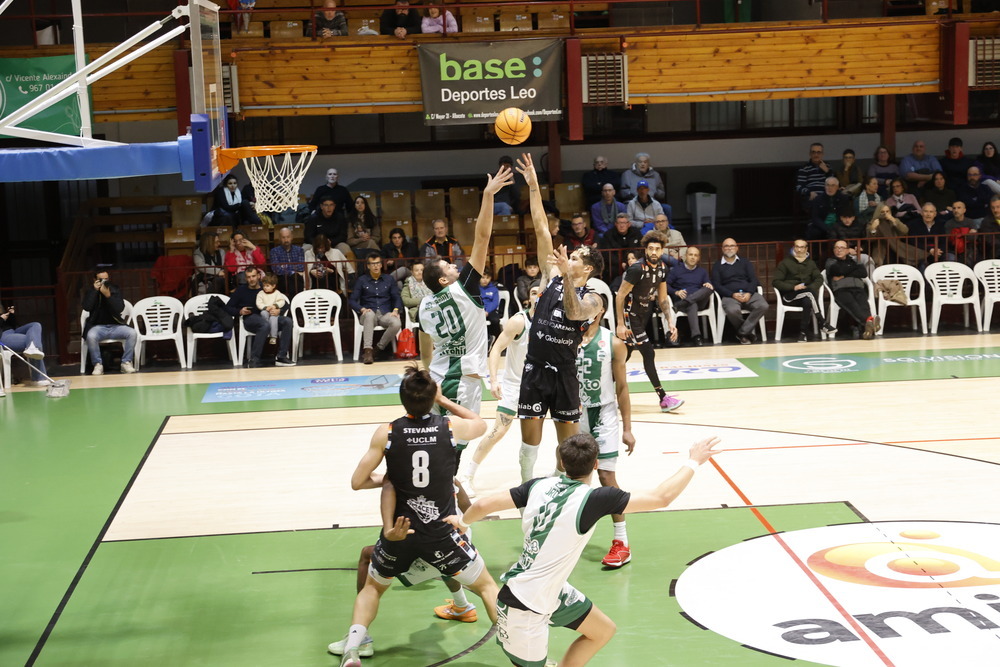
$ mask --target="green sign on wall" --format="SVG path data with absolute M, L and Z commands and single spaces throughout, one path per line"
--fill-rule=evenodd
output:
M 0 58 L 0 119 L 8 116 L 62 81 L 76 71 L 75 59 L 72 55 L 31 58 Z M 20 127 L 71 135 L 80 135 L 81 117 L 76 95 L 72 95 L 19 124 Z

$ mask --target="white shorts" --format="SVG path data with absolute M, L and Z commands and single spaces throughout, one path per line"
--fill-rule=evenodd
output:
M 502 394 L 502 398 L 498 401 L 497 411 L 512 416 L 516 417 L 518 406 L 518 400 L 520 393 L 520 382 L 509 381 L 506 376 L 501 382 Z
M 599 445 L 598 470 L 615 471 L 619 453 L 620 439 L 620 425 L 617 403 L 608 403 L 597 407 L 583 407 L 580 423 L 580 432 L 592 435 Z
M 504 591 L 497 602 L 497 642 L 508 657 L 513 663 L 522 667 L 544 667 L 548 656 L 548 644 L 549 626 L 566 627 L 577 629 L 592 609 L 593 604 L 585 595 L 566 582 L 561 591 L 559 608 L 551 614 L 540 614 L 529 610 L 517 608 L 504 603 Z
M 457 403 L 457 404 L 470 410 L 478 415 L 481 409 L 483 383 L 481 379 L 463 375 L 456 378 L 432 378 L 440 384 L 443 395 Z M 467 446 L 468 441 L 456 439 L 456 447 L 460 450 Z M 434 409 L 435 414 L 442 414 L 441 408 L 435 404 Z

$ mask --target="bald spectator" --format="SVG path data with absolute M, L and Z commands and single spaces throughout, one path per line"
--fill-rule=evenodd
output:
M 335 168 L 329 168 L 326 173 L 326 182 L 316 188 L 312 197 L 309 202 L 309 207 L 310 211 L 316 211 L 322 202 L 327 197 L 332 198 L 342 216 L 346 211 L 351 202 L 351 195 L 347 188 L 339 184 L 339 171 Z
M 806 233 L 807 240 L 826 239 L 831 237 L 831 230 L 837 219 L 837 212 L 845 207 L 851 207 L 853 203 L 851 197 L 842 191 L 837 176 L 830 175 L 824 181 L 824 191 L 809 201 L 810 220 Z
M 600 200 L 593 204 L 590 209 L 591 220 L 594 231 L 600 236 L 613 227 L 617 214 L 627 212 L 626 204 L 616 200 L 616 190 L 614 184 L 607 183 L 602 186 Z
M 756 339 L 755 328 L 768 309 L 767 301 L 757 291 L 760 284 L 752 263 L 747 259 L 739 257 L 737 244 L 733 238 L 726 238 L 722 245 L 722 257 L 713 265 L 711 281 L 721 300 L 721 304 L 726 318 L 736 331 L 737 340 L 742 344 L 752 344 Z M 750 311 L 744 319 L 742 310 Z
M 913 145 L 911 154 L 901 159 L 899 170 L 902 177 L 910 186 L 921 190 L 930 183 L 934 172 L 942 170 L 940 163 L 933 155 L 928 155 L 926 151 L 926 143 L 922 140 L 916 140 Z
M 323 9 L 317 12 L 315 16 L 315 31 L 317 36 L 324 38 L 348 35 L 348 28 L 345 16 L 342 11 L 337 10 L 336 0 L 325 0 L 323 3 Z
M 282 227 L 278 233 L 279 245 L 273 248 L 270 252 L 269 260 L 271 265 L 271 270 L 278 278 L 278 290 L 288 297 L 289 299 L 304 289 L 305 273 L 305 254 L 303 248 L 292 243 L 292 230 L 287 227 Z
M 681 232 L 672 227 L 665 212 L 657 215 L 652 224 L 644 226 L 640 231 L 643 236 L 650 231 L 657 231 L 664 235 L 667 240 L 667 246 L 663 249 L 671 258 L 678 259 L 686 253 L 685 240 Z
M 610 184 L 616 191 L 620 182 L 620 174 L 607 168 L 608 162 L 605 156 L 599 156 L 594 157 L 593 169 L 583 175 L 581 182 L 587 206 L 592 206 L 602 198 L 604 186 Z M 608 223 L 609 227 L 613 224 L 613 220 Z
M 989 203 L 993 195 L 992 189 L 982 182 L 980 166 L 972 165 L 967 169 L 966 180 L 959 185 L 955 193 L 958 199 L 966 205 L 966 216 L 976 228 L 988 214 Z
M 650 189 L 652 198 L 660 202 L 666 202 L 665 187 L 665 181 L 658 172 L 652 168 L 649 153 L 640 152 L 635 155 L 635 160 L 630 169 L 623 173 L 620 180 L 619 197 L 622 201 L 629 201 L 637 195 L 637 186 L 640 181 L 646 181 Z

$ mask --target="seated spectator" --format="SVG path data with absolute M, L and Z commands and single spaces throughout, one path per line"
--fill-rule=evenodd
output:
M 330 242 L 332 246 L 336 248 L 346 256 L 352 256 L 353 252 L 347 243 L 348 233 L 348 225 L 344 214 L 332 195 L 325 195 L 318 209 L 312 212 L 306 220 L 305 227 L 305 242 L 311 244 L 316 235 L 322 233 Z
M 558 248 L 565 244 L 564 238 L 560 233 L 560 229 L 563 222 L 556 213 L 547 213 L 546 215 L 553 248 Z
M 450 263 L 454 263 L 459 267 L 464 266 L 464 251 L 457 240 L 448 234 L 447 222 L 442 219 L 437 219 L 432 222 L 433 235 L 425 241 L 422 250 L 422 255 L 426 258 L 439 257 Z
M 237 178 L 233 175 L 229 175 L 215 191 L 213 197 L 213 213 L 211 220 L 211 226 L 231 226 L 235 227 L 243 224 L 256 225 L 262 224 L 259 217 L 249 202 L 245 199 L 240 191 Z
M 261 271 L 255 266 L 249 266 L 245 272 L 246 282 L 238 286 L 231 295 L 229 301 L 225 306 L 226 311 L 234 317 L 242 316 L 242 325 L 246 332 L 253 334 L 249 355 L 246 360 L 246 367 L 251 368 L 260 367 L 264 347 L 268 342 L 271 325 L 262 317 L 257 308 L 257 295 L 262 292 L 261 279 Z M 267 308 L 268 315 L 277 321 L 278 333 L 278 353 L 275 360 L 277 366 L 295 366 L 289 355 L 291 343 L 292 327 L 292 319 L 282 315 L 276 306 L 272 305 Z
M 226 254 L 224 260 L 224 267 L 236 280 L 239 285 L 246 282 L 245 270 L 250 266 L 264 266 L 267 261 L 263 251 L 250 241 L 243 232 L 237 230 L 232 233 L 230 241 L 230 250 Z
M 810 158 L 808 162 L 797 170 L 795 188 L 805 209 L 809 209 L 810 202 L 824 192 L 824 185 L 828 176 L 834 175 L 824 159 L 824 146 L 820 143 L 812 143 L 810 147 Z
M 941 165 L 935 157 L 926 153 L 926 146 L 923 140 L 918 140 L 913 143 L 912 153 L 901 160 L 899 168 L 900 174 L 906 183 L 915 191 L 922 191 L 930 182 L 932 174 L 936 171 L 941 171 Z
M 632 225 L 626 213 L 619 213 L 616 218 L 615 226 L 604 234 L 599 241 L 598 248 L 604 252 L 605 260 L 607 267 L 609 282 L 621 273 L 621 265 L 625 258 L 625 250 L 641 247 L 642 236 L 638 229 Z
M 890 196 L 886 198 L 886 202 L 891 208 L 894 215 L 906 224 L 911 220 L 918 220 L 920 216 L 920 205 L 915 196 L 906 191 L 907 186 L 902 179 L 896 178 L 891 183 L 891 192 Z
M 954 255 L 957 261 L 961 261 L 973 267 L 979 258 L 974 238 L 970 235 L 978 233 L 978 226 L 982 224 L 982 219 L 976 227 L 966 217 L 966 208 L 964 203 L 956 200 L 951 207 L 952 214 L 944 224 L 944 232 L 948 235 L 949 253 Z
M 503 187 L 494 195 L 494 204 L 493 209 L 494 215 L 512 215 L 520 212 L 521 208 L 520 193 L 521 186 L 525 184 L 523 177 L 519 174 L 513 171 L 513 161 L 511 157 L 505 155 L 498 159 L 498 170 L 505 167 L 511 170 L 515 175 L 514 181 L 510 184 Z
M 490 342 L 496 339 L 502 329 L 501 321 L 502 313 L 500 309 L 501 304 L 499 290 L 493 279 L 492 270 L 487 265 L 480 276 L 480 293 L 487 320 L 487 331 Z
M 860 220 L 865 224 L 870 221 L 875 211 L 882 202 L 882 197 L 878 194 L 879 186 L 877 176 L 866 177 L 863 187 L 856 200 L 856 211 Z
M 836 328 L 828 324 L 820 311 L 818 300 L 823 281 L 821 272 L 810 257 L 808 245 L 805 239 L 796 239 L 793 243 L 792 253 L 781 261 L 776 269 L 772 282 L 773 287 L 785 305 L 802 308 L 799 341 L 803 342 L 811 340 L 814 321 L 828 335 L 836 334 Z
M 650 231 L 657 231 L 664 235 L 667 240 L 667 247 L 664 249 L 668 256 L 676 260 L 686 253 L 685 240 L 681 232 L 672 227 L 666 213 L 658 214 L 651 225 L 646 225 L 640 230 L 644 237 Z
M 524 273 L 517 278 L 515 282 L 515 296 L 519 304 L 524 308 L 529 308 L 530 289 L 540 286 L 540 266 L 537 258 L 533 256 L 526 257 L 524 269 Z
M 860 167 L 856 162 L 856 155 L 853 149 L 847 149 L 843 151 L 841 168 L 835 173 L 843 191 L 852 197 L 856 197 L 861 190 L 864 178 L 861 171 Z
M 589 227 L 582 215 L 577 214 L 572 217 L 571 224 L 571 231 L 563 238 L 569 254 L 578 248 L 582 246 L 593 248 L 597 247 L 597 236 L 594 230 Z
M 424 11 L 424 15 L 421 22 L 421 30 L 423 34 L 434 33 L 458 33 L 458 28 L 457 22 L 451 12 L 446 9 L 443 16 L 439 7 L 427 7 Z
M 346 220 L 348 228 L 347 244 L 354 252 L 356 257 L 366 256 L 370 250 L 380 251 L 381 245 L 381 237 L 378 222 L 365 197 L 358 196 L 354 199 L 352 208 L 346 214 Z
M 620 182 L 620 174 L 607 169 L 607 159 L 603 156 L 595 156 L 593 164 L 593 169 L 589 172 L 585 173 L 581 179 L 581 183 L 584 193 L 586 206 L 592 206 L 604 196 L 604 186 L 610 184 L 616 191 Z M 609 227 L 613 224 L 613 220 L 608 223 Z M 597 219 L 592 216 L 592 221 Z
M 339 184 L 339 171 L 335 168 L 329 168 L 326 173 L 326 183 L 318 186 L 309 202 L 309 208 L 312 212 L 316 211 L 324 200 L 329 197 L 335 202 L 336 208 L 342 215 L 350 206 L 352 199 L 350 193 L 347 188 Z M 306 238 L 307 242 L 312 237 L 307 234 Z
M 879 186 L 878 193 L 883 199 L 889 196 L 891 180 L 899 178 L 899 168 L 895 163 L 892 155 L 886 146 L 880 145 L 875 151 L 873 164 L 868 167 L 867 176 L 877 178 Z
M 226 292 L 225 254 L 221 249 L 221 242 L 216 232 L 203 232 L 199 241 L 199 247 L 193 251 L 193 261 L 195 268 L 193 279 L 193 293 L 197 295 L 209 293 L 222 294 Z
M 701 252 L 696 246 L 688 246 L 683 263 L 671 269 L 667 277 L 667 291 L 673 302 L 675 312 L 686 314 L 691 334 L 691 343 L 696 346 L 703 345 L 698 312 L 706 308 L 710 302 L 714 289 L 707 271 L 700 266 Z
M 422 256 L 414 243 L 406 238 L 404 230 L 398 227 L 392 229 L 389 234 L 389 242 L 383 245 L 381 251 L 382 257 L 386 259 L 385 270 L 389 273 L 399 282 L 403 281 L 410 273 L 407 261 Z
M 981 153 L 978 157 L 975 164 L 980 168 L 982 175 L 982 179 L 995 193 L 1000 194 L 1000 155 L 997 150 L 996 144 L 992 141 L 988 141 L 983 144 Z
M 920 199 L 921 203 L 929 202 L 934 204 L 937 209 L 943 213 L 949 209 L 957 197 L 955 191 L 949 187 L 944 172 L 938 171 L 932 175 L 931 183 L 922 194 Z
M 260 315 L 269 324 L 269 335 L 268 342 L 272 344 L 277 344 L 279 317 L 271 315 L 271 311 L 275 309 L 280 313 L 285 311 L 290 302 L 289 298 L 278 289 L 279 277 L 273 273 L 266 273 L 261 281 L 262 287 L 261 291 L 257 293 L 256 302 L 256 308 Z
M 955 194 L 966 206 L 966 216 L 971 220 L 977 222 L 977 227 L 988 214 L 989 202 L 994 195 L 992 189 L 981 181 L 981 172 L 979 166 L 973 165 L 968 168 L 965 182 L 960 184 Z
M 602 186 L 600 200 L 591 206 L 590 211 L 592 226 L 598 237 L 614 226 L 614 221 L 618 213 L 627 212 L 626 204 L 620 202 L 615 198 L 616 192 L 614 185 L 607 183 Z
M 726 238 L 722 245 L 722 257 L 714 264 L 711 276 L 713 287 L 720 297 L 723 310 L 726 318 L 736 331 L 737 340 L 742 344 L 752 344 L 756 339 L 755 328 L 768 309 L 767 302 L 757 290 L 760 284 L 753 266 L 750 260 L 738 257 L 738 246 L 734 239 Z M 743 308 L 750 311 L 744 320 L 742 312 Z
M 945 253 L 945 231 L 943 222 L 938 218 L 936 207 L 932 203 L 927 203 L 922 206 L 920 220 L 907 223 L 910 237 L 915 237 L 913 244 L 924 251 L 925 256 L 917 267 L 923 270 L 927 263 L 940 260 Z M 953 256 L 945 259 L 954 260 Z
M 421 15 L 417 9 L 410 7 L 409 0 L 395 0 L 395 6 L 384 10 L 380 18 L 380 34 L 404 39 L 409 35 L 421 34 Z
M 346 298 L 350 283 L 349 276 L 353 276 L 356 272 L 353 262 L 349 261 L 340 251 L 332 247 L 325 234 L 318 234 L 313 240 L 313 244 L 304 254 L 310 277 L 310 285 L 312 289 L 326 289 L 334 291 Z
M 385 329 L 377 346 L 378 354 L 392 353 L 391 345 L 401 328 L 401 311 L 403 306 L 396 280 L 382 272 L 383 260 L 378 253 L 372 252 L 366 259 L 367 272 L 358 278 L 350 295 L 350 303 L 352 308 L 359 317 L 360 324 L 363 330 L 362 339 L 362 363 L 371 365 L 374 361 L 373 339 L 375 326 L 381 326 Z
M 969 168 L 976 164 L 972 158 L 964 155 L 963 150 L 963 143 L 960 138 L 955 137 L 950 140 L 945 154 L 940 161 L 941 171 L 945 175 L 948 188 L 955 191 L 965 182 Z M 938 205 L 938 211 L 943 210 Z M 925 197 L 922 201 L 928 201 Z
M 315 23 L 315 35 L 322 38 L 327 38 L 335 36 L 345 36 L 349 34 L 347 23 L 344 13 L 336 9 L 337 5 L 335 0 L 324 0 L 322 10 L 316 12 L 314 19 Z
M 835 239 L 849 240 L 849 252 L 858 261 L 870 271 L 874 269 L 870 257 L 862 252 L 862 246 L 860 240 L 866 236 L 866 230 L 864 224 L 859 222 L 853 207 L 848 205 L 838 212 L 838 219 L 832 230 L 831 237 Z
M 418 311 L 419 305 L 423 298 L 432 294 L 431 290 L 426 285 L 423 281 L 423 273 L 424 265 L 423 261 L 418 259 L 411 266 L 411 275 L 405 279 L 403 288 L 401 292 L 401 299 L 405 308 L 407 309 L 411 321 L 418 322 Z
M 862 326 L 864 331 L 859 336 L 870 341 L 881 327 L 880 320 L 872 314 L 869 305 L 866 285 L 864 281 L 868 274 L 866 269 L 855 261 L 848 253 L 848 245 L 845 241 L 839 240 L 834 243 L 833 250 L 834 257 L 828 259 L 825 266 L 827 282 L 833 293 L 834 299 L 838 305 L 855 322 L 852 326 L 853 337 L 857 338 Z
M 80 354 L 89 353 L 93 368 L 92 375 L 104 375 L 104 366 L 100 348 L 100 341 L 108 339 L 124 339 L 120 373 L 129 374 L 137 372 L 132 363 L 137 336 L 135 329 L 128 324 L 125 315 L 125 304 L 119 287 L 110 282 L 109 272 L 99 267 L 95 272 L 92 288 L 85 291 L 82 301 L 82 309 L 89 314 L 82 329 L 87 349 Z
M 990 212 L 983 220 L 979 228 L 979 235 L 978 251 L 980 259 L 993 259 L 1000 258 L 1000 195 L 994 195 L 989 202 Z
M 651 167 L 649 153 L 640 152 L 635 155 L 635 161 L 629 170 L 622 173 L 620 180 L 619 197 L 624 202 L 633 199 L 637 194 L 637 189 L 639 181 L 645 181 L 651 190 L 652 197 L 663 204 L 666 200 L 665 187 L 665 179 Z
M 882 204 L 876 211 L 867 227 L 867 234 L 869 238 L 874 239 L 870 244 L 870 254 L 875 266 L 880 266 L 887 263 L 902 263 L 916 267 L 920 260 L 921 251 L 900 239 L 909 235 L 909 229 L 906 224 L 892 215 L 891 208 L 886 204 Z
M 641 180 L 635 184 L 637 194 L 627 205 L 627 214 L 632 226 L 638 230 L 642 229 L 644 225 L 653 223 L 657 215 L 666 213 L 661 204 L 650 196 L 650 186 L 648 182 Z
M 811 199 L 808 204 L 810 213 L 810 221 L 806 231 L 806 237 L 810 240 L 830 238 L 833 225 L 836 220 L 838 211 L 847 206 L 851 206 L 851 198 L 840 189 L 840 185 L 836 176 L 828 176 L 824 182 L 824 191 Z
M 0 344 L 32 361 L 31 379 L 26 386 L 44 387 L 51 383 L 45 378 L 46 370 L 44 359 L 42 332 L 42 326 L 37 322 L 32 322 L 19 326 L 16 319 L 16 308 L 12 306 L 5 307 L 0 303 Z M 3 396 L 3 382 L 0 382 L 0 396 Z
M 289 299 L 305 289 L 305 254 L 303 248 L 292 243 L 292 230 L 287 227 L 283 227 L 278 231 L 279 245 L 271 249 L 270 256 L 271 271 L 277 276 L 281 290 Z

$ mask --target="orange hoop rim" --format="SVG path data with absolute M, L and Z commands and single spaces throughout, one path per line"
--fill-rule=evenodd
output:
M 318 149 L 316 145 L 262 145 L 256 146 L 221 148 L 217 149 L 217 158 L 220 169 L 224 172 L 228 172 L 237 165 L 239 161 L 246 158 L 291 153 L 303 153 L 316 152 Z

